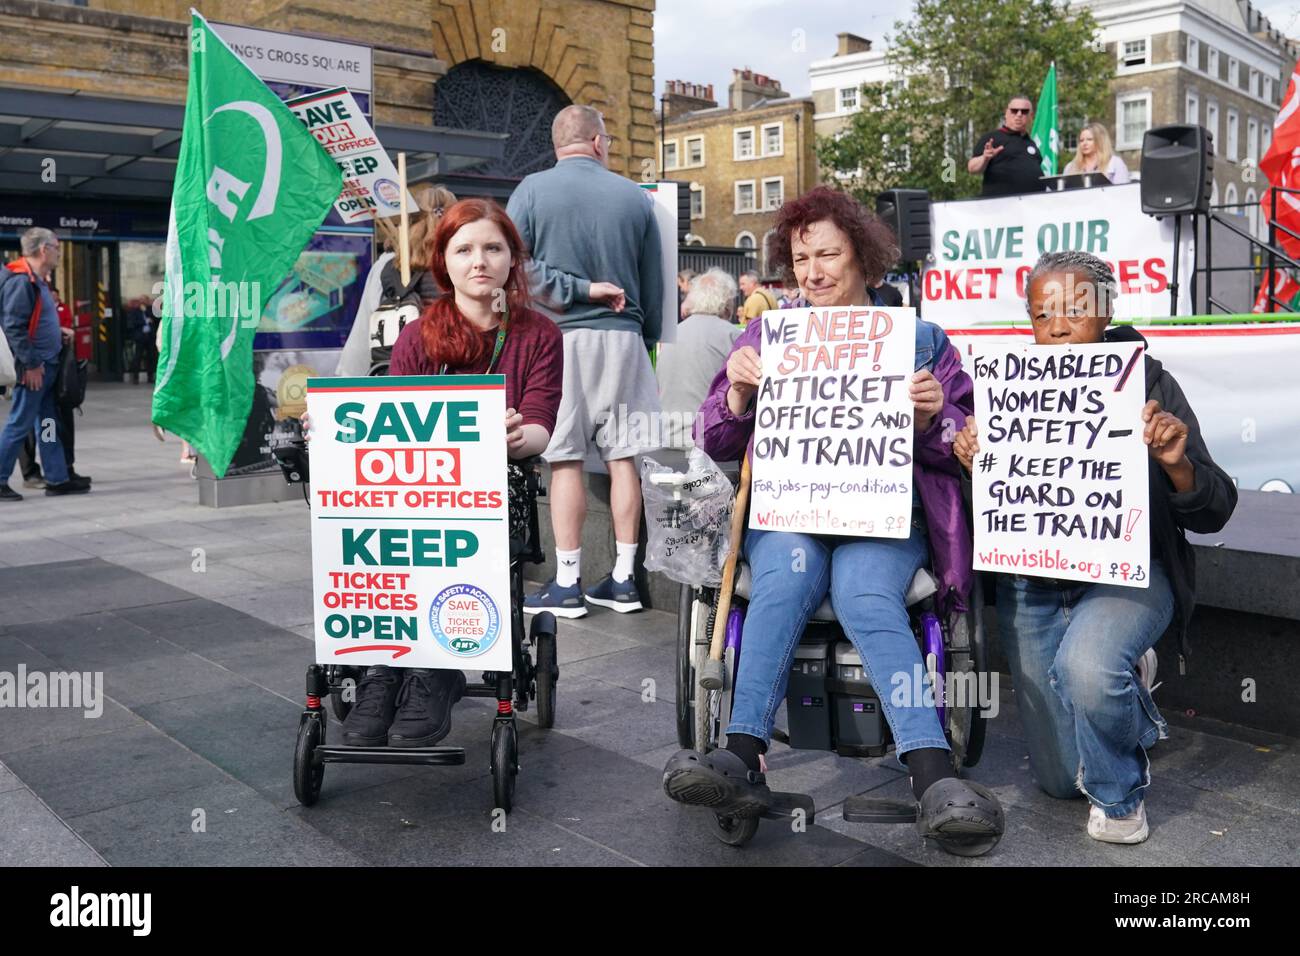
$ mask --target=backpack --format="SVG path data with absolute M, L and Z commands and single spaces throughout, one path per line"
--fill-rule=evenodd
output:
M 58 375 L 54 389 L 54 397 L 58 407 L 69 410 L 79 408 L 84 403 L 88 377 L 88 362 L 76 359 L 76 351 L 74 342 L 65 342 L 60 350 Z
M 369 317 L 369 343 L 371 351 L 371 375 L 386 374 L 394 344 L 405 326 L 417 320 L 423 311 L 424 303 L 420 288 L 431 281 L 425 272 L 417 272 L 411 275 L 410 280 L 404 287 L 396 276 L 396 268 L 390 263 L 383 269 L 383 296 L 378 307 Z

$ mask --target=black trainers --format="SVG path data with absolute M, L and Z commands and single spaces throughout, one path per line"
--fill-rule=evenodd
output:
M 88 485 L 91 485 L 93 479 L 89 476 L 84 476 L 77 473 L 71 468 L 68 469 L 69 480 L 79 482 L 83 482 Z
M 402 678 L 401 673 L 386 667 L 368 669 L 356 687 L 356 700 L 342 726 L 344 743 L 351 746 L 382 746 L 387 743 L 389 726 L 392 722 Z
M 432 746 L 447 736 L 450 731 L 452 707 L 464 693 L 466 682 L 463 672 L 440 670 L 414 670 L 407 675 L 398 700 L 398 710 L 389 730 L 389 746 L 410 748 Z
M 10 488 L 7 482 L 0 482 L 0 501 L 19 501 L 23 500 L 23 496 Z
M 71 494 L 80 494 L 87 493 L 90 489 L 89 481 L 72 479 L 71 478 L 61 483 L 48 483 L 44 492 L 46 496 L 55 496 Z

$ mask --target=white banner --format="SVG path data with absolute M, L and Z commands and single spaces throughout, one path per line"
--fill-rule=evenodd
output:
M 1180 236 L 1179 305 L 1176 313 L 1170 312 L 1173 251 L 1173 223 L 1170 217 L 1158 220 L 1141 212 L 1139 183 L 1124 185 L 932 204 L 933 259 L 922 277 L 923 318 L 948 328 L 991 325 L 1026 321 L 1024 279 L 1043 253 L 1070 250 L 1090 251 L 1114 268 L 1119 288 L 1115 314 L 1117 318 L 1149 318 L 1190 313 L 1192 228 L 1185 222 Z
M 286 104 L 337 164 L 344 175 L 344 186 L 334 206 L 345 223 L 349 224 L 398 215 L 401 211 L 401 193 L 396 170 L 352 94 L 346 88 L 336 88 L 288 100 Z M 406 195 L 407 211 L 415 214 L 420 209 L 408 191 Z
M 306 404 L 313 423 L 310 486 L 316 646 L 318 663 L 509 671 L 512 666 L 504 375 L 309 379 Z
M 909 380 L 915 367 L 915 310 L 851 306 L 766 311 L 763 315 L 762 380 L 757 400 L 752 471 L 750 527 L 759 530 L 781 530 L 895 538 L 908 538 L 913 498 L 913 407 L 909 397 Z
M 1144 442 L 1141 410 L 1145 402 L 1144 347 L 1139 343 L 1072 346 L 1024 345 L 981 349 L 972 359 L 979 450 L 973 460 L 974 569 L 1144 588 L 1149 585 L 1149 453 Z
M 673 182 L 642 184 L 652 200 L 661 249 L 662 272 L 661 343 L 674 343 L 679 319 L 677 282 L 678 262 L 678 184 Z
M 372 91 L 372 49 L 368 46 L 229 24 L 211 23 L 213 29 L 252 70 L 260 79 L 316 88 L 332 87 L 342 85 L 359 92 L 368 93 Z

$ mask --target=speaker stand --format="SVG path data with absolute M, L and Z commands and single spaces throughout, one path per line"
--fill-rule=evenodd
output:
M 1174 217 L 1174 231 L 1172 265 L 1170 286 L 1171 302 L 1171 309 L 1170 316 L 1175 318 L 1178 314 L 1178 301 L 1179 279 L 1180 251 L 1181 227 L 1182 215 L 1177 213 Z

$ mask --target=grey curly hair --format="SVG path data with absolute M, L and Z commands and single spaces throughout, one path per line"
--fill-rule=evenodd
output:
M 1063 272 L 1080 273 L 1086 276 L 1088 285 L 1094 292 L 1098 315 L 1113 316 L 1114 301 L 1118 291 L 1114 272 L 1108 264 L 1096 256 L 1081 250 L 1043 253 L 1025 280 L 1026 299 L 1025 306 L 1028 312 L 1031 308 L 1027 292 L 1032 283 L 1045 275 Z

